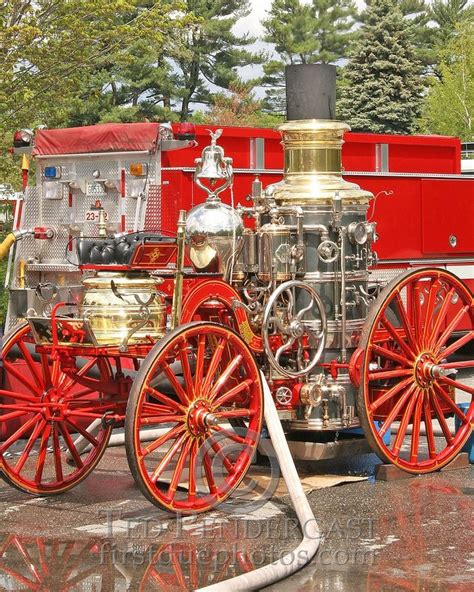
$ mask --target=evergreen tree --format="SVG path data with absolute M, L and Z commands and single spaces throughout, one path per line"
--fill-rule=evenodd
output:
M 312 4 L 298 0 L 273 0 L 267 19 L 263 21 L 265 32 L 264 40 L 275 45 L 275 50 L 280 58 L 271 60 L 264 65 L 264 73 L 263 84 L 271 88 L 267 92 L 267 105 L 279 111 L 284 110 L 284 70 L 286 65 L 301 63 L 333 63 L 345 56 L 348 45 L 351 39 L 351 32 L 357 12 L 353 0 L 312 0 Z
M 212 96 L 210 86 L 228 89 L 230 84 L 237 81 L 237 68 L 261 62 L 261 58 L 246 49 L 255 40 L 249 36 L 238 37 L 232 30 L 236 22 L 250 12 L 248 0 L 185 0 L 186 14 L 195 18 L 197 22 L 181 35 L 176 51 L 171 56 L 178 70 L 176 85 L 179 90 L 178 95 L 181 100 L 180 120 L 187 120 L 191 112 L 190 104 L 193 102 L 209 104 Z
M 458 26 L 464 20 L 472 21 L 474 17 L 474 6 L 470 0 L 432 0 L 429 12 L 430 19 L 437 25 L 435 32 L 439 47 L 444 47 L 454 34 Z
M 439 69 L 440 77 L 432 77 L 429 93 L 426 98 L 422 121 L 422 128 L 424 132 L 456 136 L 461 138 L 465 141 L 473 141 L 474 135 L 474 24 L 467 20 L 460 23 L 449 43 L 442 51 Z
M 367 0 L 367 7 L 358 40 L 351 53 L 350 60 L 345 69 L 345 92 L 339 103 L 340 116 L 349 122 L 354 130 L 378 133 L 410 133 L 414 131 L 421 107 L 422 84 L 420 79 L 421 65 L 415 54 L 410 26 L 403 16 L 395 0 Z

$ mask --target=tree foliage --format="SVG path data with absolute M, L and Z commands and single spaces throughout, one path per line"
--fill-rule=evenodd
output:
M 227 89 L 238 80 L 237 68 L 251 64 L 259 63 L 262 58 L 246 49 L 255 40 L 248 35 L 239 37 L 232 31 L 238 20 L 249 13 L 249 0 L 185 0 L 187 13 L 196 18 L 196 24 L 183 32 L 171 57 L 178 70 L 176 78 L 177 97 L 181 100 L 180 119 L 185 121 L 190 115 L 192 102 L 207 104 L 211 103 L 212 87 Z
M 0 137 L 5 155 L 6 142 L 11 143 L 11 131 L 23 127 L 34 127 L 41 124 L 53 127 L 71 124 L 95 123 L 110 106 L 114 107 L 113 94 L 106 91 L 116 81 L 116 92 L 122 94 L 122 102 L 133 101 L 140 88 L 130 81 L 141 64 L 137 63 L 140 44 L 152 48 L 155 56 L 163 55 L 172 31 L 183 26 L 183 16 L 177 10 L 181 5 L 175 0 L 144 1 L 140 0 L 61 0 L 11 0 L 0 5 Z M 11 163 L 7 157 L 2 159 L 0 166 L 0 178 L 4 181 L 11 179 L 8 167 Z
M 355 130 L 379 133 L 413 133 L 420 113 L 422 86 L 420 80 L 421 65 L 415 54 L 412 38 L 411 28 L 394 0 L 368 0 L 365 14 L 359 37 L 351 53 L 349 62 L 345 69 L 345 91 L 339 103 L 340 114 Z
M 312 0 L 311 4 L 300 0 L 273 0 L 268 16 L 263 22 L 266 41 L 274 44 L 278 59 L 269 60 L 264 66 L 264 84 L 270 87 L 267 96 L 268 105 L 278 111 L 284 110 L 284 99 L 283 94 L 285 66 L 289 64 L 308 63 L 333 63 L 346 56 L 346 51 L 352 37 L 352 30 L 357 12 L 353 0 Z
M 474 137 L 473 119 L 474 115 L 474 24 L 467 20 L 458 25 L 451 40 L 442 52 L 439 68 L 440 77 L 432 77 L 431 82 L 431 88 L 426 100 L 422 121 L 422 130 L 432 133 L 457 136 L 466 141 L 472 141 Z

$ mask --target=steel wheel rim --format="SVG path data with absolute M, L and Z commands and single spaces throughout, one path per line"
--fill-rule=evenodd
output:
M 87 477 L 100 460 L 106 448 L 112 427 L 99 426 L 97 435 L 92 435 L 87 431 L 94 420 L 92 411 L 84 418 L 85 409 L 92 407 L 89 401 L 98 393 L 82 387 L 71 377 L 61 372 L 58 361 L 51 363 L 46 354 L 41 354 L 39 362 L 34 360 L 28 346 L 34 344 L 29 326 L 25 324 L 7 338 L 2 348 L 4 363 L 4 375 L 21 382 L 23 389 L 19 392 L 8 389 L 0 389 L 0 427 L 7 421 L 18 419 L 23 421 L 6 440 L 0 442 L 0 459 L 2 475 L 7 482 L 23 491 L 41 495 L 52 495 L 68 490 Z M 91 357 L 78 372 L 86 374 L 96 365 L 100 376 L 99 382 L 107 380 L 110 370 L 106 361 Z M 78 453 L 74 442 L 78 436 L 86 434 L 91 450 L 82 456 Z M 15 346 L 19 348 L 24 366 L 23 372 L 19 373 L 9 357 Z M 71 465 L 66 460 L 66 451 L 73 457 Z M 53 398 L 63 402 L 56 405 Z M 59 408 L 61 412 L 53 418 Z
M 149 367 L 145 367 L 141 377 L 135 409 L 127 413 L 127 419 L 133 422 L 133 439 L 127 451 L 131 465 L 135 467 L 140 487 L 152 502 L 171 511 L 186 514 L 206 511 L 222 502 L 237 488 L 247 471 L 257 445 L 263 419 L 263 399 L 259 372 L 250 349 L 231 328 L 208 323 L 196 322 L 176 330 L 160 343 Z M 144 425 L 165 425 L 164 434 L 149 444 L 140 442 L 140 427 Z M 178 350 L 183 372 L 183 388 L 179 388 L 169 372 L 170 361 Z M 151 386 L 154 380 L 164 373 L 173 385 L 174 394 L 167 396 Z M 231 427 L 222 427 L 220 422 L 231 417 L 243 418 L 240 435 Z M 220 461 L 227 474 L 221 483 L 217 483 L 213 472 Z M 227 349 L 239 353 L 220 366 Z M 202 359 L 211 343 L 212 356 L 206 360 Z M 186 358 L 192 362 L 191 353 L 195 345 L 195 361 L 186 366 Z M 246 379 L 235 385 L 238 372 Z M 216 361 L 221 382 L 215 374 Z M 172 474 L 163 478 L 169 466 Z M 156 401 L 159 407 L 150 405 L 150 400 Z M 233 411 L 228 409 L 230 403 L 235 403 Z M 183 398 L 192 392 L 187 403 Z M 228 438 L 231 442 L 230 447 L 224 443 Z M 207 491 L 200 489 L 204 481 Z M 166 452 L 159 450 L 164 444 Z M 228 458 L 229 448 L 233 456 Z M 217 342 L 212 347 L 211 339 Z M 241 400 L 243 407 L 236 405 Z M 183 492 L 180 483 L 186 486 Z M 150 413 L 156 414 L 149 419 Z
M 368 332 L 362 337 L 361 346 L 365 350 L 360 391 L 362 395 L 365 414 L 364 429 L 369 432 L 380 456 L 408 472 L 425 473 L 439 469 L 451 461 L 462 448 L 471 433 L 474 414 L 473 388 L 443 373 L 474 367 L 473 360 L 455 362 L 451 357 L 462 347 L 473 342 L 474 336 L 474 312 L 472 296 L 467 287 L 451 273 L 438 269 L 425 269 L 415 272 L 409 272 L 399 281 L 394 281 L 385 288 L 385 298 L 370 321 Z M 459 410 L 451 392 L 452 387 L 472 397 L 466 412 Z M 394 421 L 400 417 L 399 436 L 393 436 L 389 446 L 382 440 L 389 427 L 383 424 Z M 455 434 L 445 421 L 448 414 L 455 414 L 461 424 Z M 386 314 L 391 304 L 401 326 L 394 327 Z M 444 439 L 437 443 L 433 429 L 433 419 L 438 422 Z M 463 322 L 469 325 L 464 335 L 454 337 L 451 343 L 447 343 Z M 392 418 L 389 413 L 382 414 L 383 404 L 392 404 L 391 413 L 398 405 L 398 410 Z M 376 359 L 385 361 L 387 368 L 372 369 Z M 425 442 L 427 457 L 420 461 L 420 446 Z M 383 379 L 389 383 L 378 393 L 376 387 Z M 392 352 L 388 350 L 387 343 L 394 345 Z M 445 291 L 445 298 L 439 297 L 440 291 Z M 389 335 L 389 341 L 383 339 L 382 334 Z M 376 426 L 375 421 L 382 421 L 382 426 Z M 405 297 L 410 293 L 411 304 Z

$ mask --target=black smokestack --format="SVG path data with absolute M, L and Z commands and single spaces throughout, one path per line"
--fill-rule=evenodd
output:
M 336 66 L 321 64 L 299 64 L 285 67 L 287 112 L 287 120 L 324 119 L 335 119 L 336 87 Z

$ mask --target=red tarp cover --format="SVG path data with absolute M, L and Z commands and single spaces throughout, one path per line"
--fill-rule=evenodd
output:
M 44 130 L 38 130 L 35 135 L 33 155 L 53 155 L 87 153 L 111 152 L 146 151 L 154 148 L 158 133 L 159 123 L 112 123 L 72 128 Z

